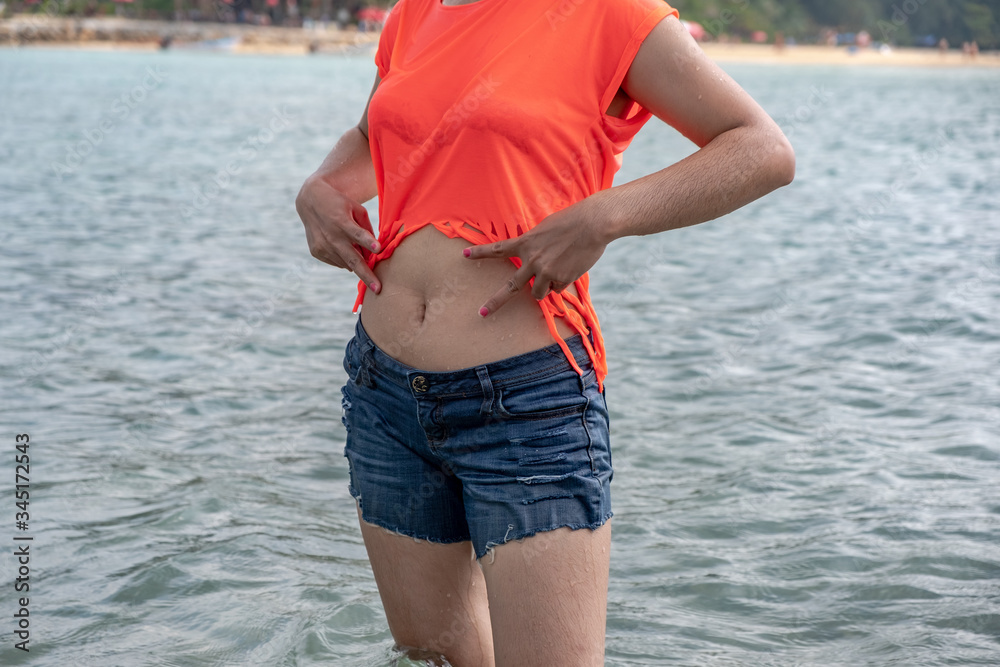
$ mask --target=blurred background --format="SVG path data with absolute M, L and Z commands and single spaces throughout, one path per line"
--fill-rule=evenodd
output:
M 768 43 L 778 45 L 812 44 L 839 45 L 863 48 L 887 46 L 988 50 L 1000 47 L 1000 0 L 965 1 L 939 0 L 677 0 L 674 4 L 698 41 Z M 85 24 L 56 22 L 52 19 L 96 19 L 113 16 L 122 19 L 163 21 L 180 24 L 217 23 L 262 27 L 276 26 L 290 29 L 283 39 L 310 46 L 319 33 L 335 30 L 362 33 L 379 30 L 393 2 L 358 0 L 0 0 L 0 18 L 16 20 L 0 29 L 0 42 L 118 41 L 169 44 L 172 39 L 190 40 L 210 34 L 208 26 L 152 26 L 135 23 L 91 21 Z M 229 31 L 229 35 L 256 34 Z M 564 4 L 571 7 L 574 0 L 565 0 Z

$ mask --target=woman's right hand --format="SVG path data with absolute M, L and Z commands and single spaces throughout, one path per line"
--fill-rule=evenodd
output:
M 352 271 L 378 294 L 382 286 L 366 261 L 366 256 L 372 252 L 378 252 L 380 248 L 364 206 L 343 194 L 314 172 L 304 183 L 296 199 L 296 209 L 305 227 L 307 241 L 312 256 L 326 263 Z

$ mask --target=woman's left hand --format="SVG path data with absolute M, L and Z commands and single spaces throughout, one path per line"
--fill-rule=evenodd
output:
M 604 219 L 594 195 L 548 216 L 527 232 L 516 238 L 465 248 L 464 255 L 471 259 L 505 258 L 518 257 L 522 264 L 505 285 L 496 292 L 480 309 L 480 315 L 485 316 L 495 312 L 519 292 L 523 290 L 534 276 L 531 292 L 535 299 L 541 300 L 550 292 L 561 292 L 590 269 L 601 256 L 610 240 L 602 232 Z

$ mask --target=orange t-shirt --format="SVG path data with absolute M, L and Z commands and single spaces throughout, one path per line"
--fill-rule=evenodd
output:
M 368 109 L 369 138 L 379 194 L 379 253 L 364 253 L 370 267 L 390 256 L 406 235 L 430 224 L 449 237 L 480 244 L 517 237 L 549 215 L 611 185 L 625 149 L 651 113 L 634 102 L 619 119 L 605 114 L 643 40 L 659 21 L 678 12 L 661 0 L 481 0 L 467 5 L 445 6 L 438 0 L 401 0 L 388 16 L 375 59 L 381 80 Z M 551 332 L 576 371 L 582 372 L 554 325 L 554 317 L 561 317 L 582 337 L 602 388 L 607 369 L 604 343 L 588 290 L 588 274 L 574 282 L 579 295 L 549 293 L 539 304 Z M 363 300 L 366 286 L 360 281 L 355 313 Z

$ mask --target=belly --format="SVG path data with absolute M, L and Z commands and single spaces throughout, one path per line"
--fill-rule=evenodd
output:
M 445 371 L 479 365 L 545 347 L 555 343 L 538 304 L 526 287 L 499 309 L 485 318 L 479 315 L 479 308 L 510 279 L 517 268 L 507 258 L 475 260 L 466 259 L 461 252 L 470 245 L 466 240 L 449 238 L 429 224 L 405 238 L 389 258 L 378 263 L 374 270 L 383 286 L 380 294 L 367 290 L 362 309 L 362 324 L 376 345 L 402 363 L 428 371 Z M 561 336 L 567 338 L 576 333 L 558 317 L 555 324 Z

